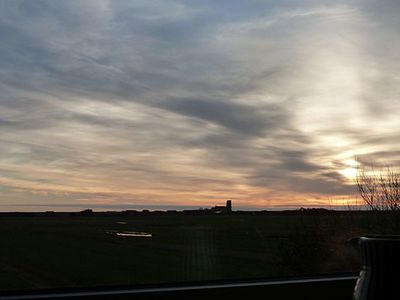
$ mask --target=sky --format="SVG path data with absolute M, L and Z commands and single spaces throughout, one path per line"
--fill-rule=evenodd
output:
M 334 1 L 245 1 L 101 0 L 36 1 L 0 0 L 0 211 L 59 209 L 149 207 L 209 207 L 232 198 L 234 207 L 265 209 L 276 207 L 318 206 L 345 203 L 356 196 L 353 178 L 359 164 L 394 165 L 400 163 L 400 38 L 400 2 L 392 0 Z

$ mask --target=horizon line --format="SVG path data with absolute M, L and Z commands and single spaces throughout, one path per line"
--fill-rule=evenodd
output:
M 134 210 L 163 211 L 174 210 L 178 211 L 193 210 L 203 210 L 213 208 L 215 206 L 210 206 L 180 205 L 158 205 L 154 204 L 150 205 L 132 204 L 118 204 L 114 205 L 108 204 L 97 204 L 93 205 L 79 204 L 52 204 L 54 205 L 46 204 L 0 204 L 0 209 L 0 213 L 15 212 L 44 212 L 48 211 L 61 212 L 78 212 L 87 209 L 91 209 L 95 212 L 120 211 Z M 263 211 L 268 210 L 273 211 L 296 210 L 303 208 L 309 209 L 318 208 L 332 210 L 367 210 L 368 208 L 364 205 L 290 205 L 285 205 L 267 206 L 263 207 L 257 206 L 233 205 L 233 211 Z M 8 207 L 10 208 L 2 211 L 1 207 Z M 71 209 L 75 208 L 73 211 L 65 209 Z M 25 206 L 25 209 L 20 209 Z

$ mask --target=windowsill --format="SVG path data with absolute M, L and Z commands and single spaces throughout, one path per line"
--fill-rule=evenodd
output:
M 291 299 L 290 297 L 295 296 L 295 299 L 323 299 L 327 300 L 332 299 L 351 299 L 354 286 L 357 278 L 357 274 L 351 273 L 346 274 L 342 274 L 296 277 L 274 278 L 251 280 L 218 281 L 197 283 L 169 284 L 113 287 L 79 288 L 42 290 L 32 291 L 22 291 L 4 292 L 0 294 L 0 300 L 41 299 L 98 299 L 100 298 L 125 299 L 202 299 L 207 298 L 207 300 L 216 299 L 222 299 L 225 297 L 249 297 L 253 296 L 258 298 L 260 294 L 265 295 L 264 299 L 279 299 L 270 297 L 277 297 L 280 299 Z

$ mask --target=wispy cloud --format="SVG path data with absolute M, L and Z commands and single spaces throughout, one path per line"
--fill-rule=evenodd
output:
M 9 205 L 33 204 L 49 205 L 114 204 L 135 205 L 208 205 L 230 197 L 243 206 L 322 204 L 325 199 L 356 193 L 350 179 L 343 175 L 350 159 L 398 164 L 400 87 L 398 55 L 400 44 L 395 37 L 400 27 L 397 14 L 400 10 L 398 2 L 386 0 L 378 5 L 374 1 L 325 3 L 281 1 L 273 3 L 250 1 L 217 2 L 213 1 L 97 1 L 0 1 L 0 202 Z

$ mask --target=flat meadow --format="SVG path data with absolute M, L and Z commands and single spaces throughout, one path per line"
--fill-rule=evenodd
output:
M 334 273 L 357 272 L 360 266 L 358 254 L 349 241 L 350 238 L 374 231 L 374 215 L 357 212 L 315 213 L 253 213 L 248 212 L 222 215 L 173 213 L 119 214 L 98 214 L 86 215 L 62 213 L 46 214 L 0 214 L 0 290 L 10 290 L 121 285 L 242 279 Z

